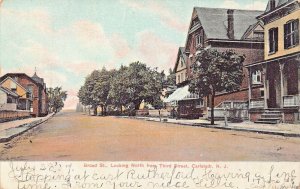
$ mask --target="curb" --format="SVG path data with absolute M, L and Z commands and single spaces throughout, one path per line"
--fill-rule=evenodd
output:
M 47 121 L 55 115 L 55 114 L 50 115 L 47 119 L 44 119 L 46 120 L 41 119 L 34 121 L 30 123 L 26 123 L 18 126 L 16 127 L 10 128 L 3 131 L 7 131 L 11 129 L 18 128 L 27 127 L 29 127 L 25 129 L 20 132 L 14 134 L 8 137 L 4 138 L 0 138 L 0 143 L 8 142 L 14 138 L 21 135 L 31 129 Z
M 249 129 L 242 128 L 240 126 L 239 128 L 227 127 L 215 126 L 207 125 L 199 123 L 189 123 L 171 122 L 164 122 L 162 121 L 161 123 L 173 124 L 198 127 L 214 129 L 226 130 L 237 131 L 246 132 L 250 132 L 260 134 L 264 134 L 281 136 L 288 137 L 300 137 L 300 133 L 295 133 L 277 132 L 265 130 Z M 156 122 L 160 122 L 161 121 L 148 119 L 143 118 L 133 117 L 117 117 L 119 118 L 123 118 L 136 119 L 140 120 Z

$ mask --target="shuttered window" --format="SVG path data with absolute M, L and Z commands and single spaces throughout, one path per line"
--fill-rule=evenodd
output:
M 287 49 L 291 47 L 295 46 L 299 44 L 299 19 L 295 20 L 292 20 L 288 22 L 284 25 L 284 48 Z
M 269 31 L 269 53 L 273 53 L 278 51 L 278 28 L 271 28 Z

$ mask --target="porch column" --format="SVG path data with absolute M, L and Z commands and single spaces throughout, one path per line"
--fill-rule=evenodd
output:
M 248 70 L 248 95 L 249 109 L 250 107 L 250 101 L 252 97 L 252 74 L 251 67 L 249 67 Z
M 263 66 L 262 73 L 263 77 L 264 75 L 264 109 L 267 109 L 268 107 L 267 101 L 268 99 L 268 92 L 269 94 L 268 90 L 268 86 L 267 73 L 267 64 L 264 64 Z
M 280 62 L 279 61 L 280 75 L 280 91 L 281 95 L 280 108 L 283 108 L 284 102 L 283 103 L 284 89 L 284 63 Z
M 300 95 L 300 61 L 297 62 L 298 74 L 298 95 Z

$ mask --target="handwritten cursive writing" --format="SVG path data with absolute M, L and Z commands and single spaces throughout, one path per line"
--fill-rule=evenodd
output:
M 121 189 L 127 189 L 140 188 L 145 189 L 150 188 L 154 189 L 165 188 L 236 188 L 288 188 L 295 189 L 299 183 L 299 170 L 293 168 L 287 169 L 283 169 L 275 164 L 270 164 L 264 169 L 258 169 L 238 167 L 228 168 L 228 165 L 203 165 L 191 163 L 192 164 L 168 164 L 168 166 L 160 166 L 163 164 L 147 163 L 114 163 L 111 168 L 112 163 L 103 163 L 57 162 L 43 162 L 39 163 L 27 162 L 9 162 L 7 176 L 10 184 L 14 183 L 17 189 L 55 189 L 60 188 L 65 189 L 77 188 L 81 189 L 90 188 Z M 240 187 L 242 183 L 243 187 Z

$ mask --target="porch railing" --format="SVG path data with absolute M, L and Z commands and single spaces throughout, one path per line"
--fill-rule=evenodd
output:
M 224 101 L 222 102 L 215 107 L 215 108 L 226 109 L 247 109 L 248 107 L 248 103 L 244 101 Z
M 214 117 L 218 119 L 223 119 L 225 118 L 225 114 L 227 114 L 228 118 L 231 117 L 242 118 L 244 120 L 248 119 L 248 109 L 229 109 L 215 108 L 214 111 Z M 210 120 L 211 116 L 211 110 L 212 109 L 208 108 L 208 112 L 207 116 Z
M 298 95 L 286 95 L 288 96 L 284 96 L 283 99 L 283 104 L 284 102 L 283 106 L 286 107 L 299 107 L 300 105 L 300 96 Z
M 250 103 L 249 108 L 251 109 L 260 108 L 264 108 L 264 99 L 258 98 L 260 99 L 250 99 Z

